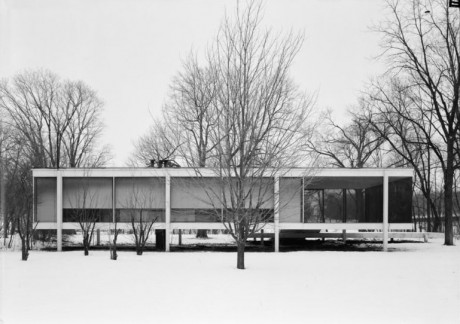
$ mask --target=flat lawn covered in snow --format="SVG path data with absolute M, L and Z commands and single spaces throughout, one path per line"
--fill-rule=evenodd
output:
M 90 256 L 84 258 L 83 251 L 61 252 L 46 252 L 32 251 L 28 262 L 20 261 L 20 252 L 2 252 L 1 285 L 1 317 L 4 324 L 15 323 L 444 323 L 460 323 L 460 241 L 453 247 L 443 246 L 439 239 L 427 243 L 390 244 L 391 252 L 326 252 L 314 251 L 279 253 L 246 253 L 247 270 L 236 270 L 236 253 L 210 252 L 173 253 L 149 252 L 139 257 L 133 252 L 120 252 L 118 261 L 109 260 L 109 251 L 90 251 Z

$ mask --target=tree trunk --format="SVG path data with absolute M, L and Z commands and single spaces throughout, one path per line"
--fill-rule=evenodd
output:
M 21 239 L 22 255 L 22 261 L 27 261 L 28 259 L 28 255 L 29 255 L 27 247 L 27 243 L 25 239 Z
M 115 226 L 114 235 L 113 239 L 110 243 L 110 256 L 111 260 L 117 260 L 117 240 L 118 234 L 116 224 Z
M 206 239 L 208 238 L 207 231 L 208 230 L 204 230 L 200 229 L 197 231 L 196 238 L 206 238 Z
M 429 198 L 426 198 L 426 216 L 427 232 L 432 232 L 431 214 L 431 206 L 429 200 Z
M 441 229 L 442 222 L 440 218 L 435 215 L 434 216 L 432 224 L 432 232 L 442 232 L 442 227 Z
M 83 242 L 84 248 L 84 255 L 87 256 L 89 255 L 89 242 L 87 237 L 85 237 Z
M 16 232 L 15 223 L 17 222 L 12 222 L 10 223 L 9 232 L 9 239 L 8 248 L 11 248 L 13 242 L 14 236 Z
M 453 188 L 454 170 L 453 165 L 454 161 L 453 152 L 453 144 L 449 145 L 450 143 L 448 145 L 446 166 L 446 170 L 444 176 L 444 192 L 445 224 L 445 245 L 454 245 L 453 236 L 453 226 L 452 222 L 453 208 Z
M 237 269 L 245 269 L 244 259 L 245 243 L 241 242 L 237 242 Z
M 110 256 L 111 260 L 117 260 L 117 252 L 116 245 L 113 245 L 110 250 Z
M 4 176 L 2 158 L 0 155 L 0 215 L 2 215 L 3 226 L 4 246 L 6 246 L 6 240 L 8 236 L 8 223 L 6 213 L 6 184 L 5 186 L 6 180 L 6 176 Z

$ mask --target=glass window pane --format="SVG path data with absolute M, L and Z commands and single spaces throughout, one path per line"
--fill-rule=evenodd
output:
M 57 206 L 56 201 L 57 183 L 56 178 L 44 178 L 36 177 L 35 180 L 35 202 L 36 206 L 35 213 L 36 211 L 35 217 L 37 222 L 56 222 L 57 218 L 56 211 Z

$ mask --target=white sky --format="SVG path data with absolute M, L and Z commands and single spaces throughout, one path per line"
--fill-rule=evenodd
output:
M 104 117 L 106 127 L 102 141 L 111 145 L 114 155 L 113 165 L 123 165 L 132 150 L 132 142 L 146 131 L 153 115 L 158 114 L 164 102 L 171 79 L 181 66 L 181 61 L 189 52 L 192 47 L 200 52 L 213 39 L 226 10 L 231 13 L 237 0 L 4 0 L 0 0 L 0 77 L 8 77 L 27 68 L 48 68 L 64 78 L 83 80 L 96 90 L 105 103 Z M 373 58 L 379 53 L 379 36 L 367 28 L 382 19 L 383 0 L 266 0 L 264 24 L 273 27 L 275 31 L 305 31 L 306 40 L 293 65 L 293 76 L 303 89 L 311 92 L 318 91 L 317 109 L 331 108 L 340 114 L 355 101 L 368 78 L 383 70 L 382 64 Z

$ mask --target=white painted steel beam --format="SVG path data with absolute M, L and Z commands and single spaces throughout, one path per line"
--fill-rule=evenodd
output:
M 116 219 L 116 194 L 115 181 L 115 177 L 112 177 L 112 222 L 115 223 Z
M 171 190 L 171 180 L 169 175 L 166 175 L 165 180 L 165 233 L 166 231 L 165 240 L 166 240 L 165 247 L 166 252 L 170 252 L 170 235 L 171 227 L 170 229 L 171 209 L 171 202 L 170 198 Z
M 62 174 L 58 170 L 57 174 L 57 178 L 56 185 L 57 183 L 56 198 L 56 215 L 57 221 L 56 219 L 57 228 L 56 226 L 57 232 L 57 251 L 62 251 L 62 240 L 63 218 L 63 206 L 62 199 L 63 195 Z
M 90 177 L 164 177 L 168 175 L 172 177 L 214 177 L 219 176 L 213 168 L 100 168 L 102 169 L 33 169 L 33 175 L 36 177 L 55 177 L 59 171 L 65 177 L 87 177 L 90 170 Z M 382 177 L 385 172 L 390 177 L 413 177 L 413 169 L 405 168 L 394 168 L 390 169 L 376 168 L 348 169 L 346 168 L 287 168 L 279 171 L 282 177 L 305 177 L 309 178 L 314 177 Z M 268 169 L 267 174 L 272 173 Z

